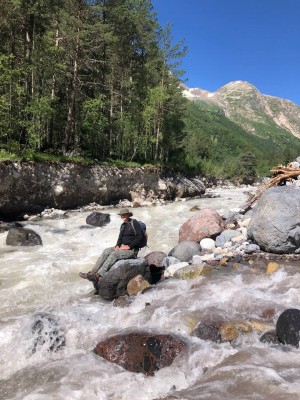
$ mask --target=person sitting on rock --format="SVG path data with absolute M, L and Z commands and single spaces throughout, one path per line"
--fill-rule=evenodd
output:
M 119 236 L 116 245 L 105 249 L 97 261 L 94 268 L 87 273 L 82 272 L 78 273 L 81 278 L 87 279 L 94 283 L 95 287 L 97 291 L 97 283 L 100 278 L 119 260 L 136 258 L 139 250 L 139 244 L 143 237 L 142 229 L 138 221 L 130 218 L 133 214 L 126 208 L 122 208 L 119 213 L 123 223 L 121 224 Z

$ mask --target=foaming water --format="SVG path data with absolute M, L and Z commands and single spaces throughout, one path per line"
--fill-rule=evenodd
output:
M 27 223 L 26 227 L 35 230 L 42 238 L 44 246 L 28 248 L 14 248 L 5 245 L 6 233 L 0 233 L 0 341 L 1 345 L 0 366 L 0 399 L 22 399 L 31 400 L 52 399 L 151 400 L 179 391 L 183 399 L 270 399 L 300 399 L 300 364 L 299 350 L 268 345 L 258 342 L 261 332 L 255 331 L 242 335 L 233 343 L 216 344 L 189 335 L 194 323 L 214 315 L 229 321 L 259 319 L 263 310 L 274 309 L 275 315 L 269 322 L 273 326 L 280 312 L 287 308 L 300 308 L 299 300 L 300 274 L 294 266 L 286 265 L 270 276 L 254 272 L 247 268 L 237 270 L 221 269 L 210 276 L 191 281 L 171 280 L 162 282 L 154 289 L 137 296 L 128 308 L 118 308 L 94 295 L 90 283 L 78 277 L 78 272 L 90 270 L 103 249 L 114 244 L 119 231 L 120 219 L 116 210 L 109 210 L 112 222 L 104 228 L 89 228 L 84 224 L 88 213 L 68 213 L 69 218 Z M 129 332 L 135 330 L 177 334 L 188 343 L 187 350 L 172 365 L 159 371 L 152 377 L 129 372 L 95 355 L 92 350 L 99 341 L 115 334 Z M 146 222 L 149 238 L 149 248 L 139 254 L 143 255 L 154 250 L 168 252 L 177 244 L 179 227 L 192 215 L 191 207 L 197 205 L 201 208 L 213 206 L 217 211 L 241 207 L 247 199 L 242 189 L 221 189 L 216 191 L 220 198 L 183 201 L 155 207 L 134 209 L 134 217 Z M 66 345 L 54 353 L 47 351 L 47 340 L 33 352 L 32 325 L 38 313 L 52 314 L 58 320 L 60 328 L 64 331 Z

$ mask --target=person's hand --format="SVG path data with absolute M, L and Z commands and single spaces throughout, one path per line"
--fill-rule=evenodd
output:
M 117 251 L 121 248 L 120 247 L 116 245 L 114 248 L 116 252 Z
M 130 250 L 130 249 L 129 245 L 121 245 L 120 250 Z

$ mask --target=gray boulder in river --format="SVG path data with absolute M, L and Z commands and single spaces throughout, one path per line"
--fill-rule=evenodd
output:
M 300 190 L 289 186 L 274 187 L 269 189 L 263 194 L 254 210 L 252 218 L 247 231 L 248 237 L 258 244 L 262 250 L 273 253 L 283 254 L 296 253 L 300 253 Z
M 115 263 L 110 270 L 101 277 L 98 282 L 98 288 L 99 295 L 103 298 L 107 300 L 113 300 L 117 298 L 128 294 L 127 289 L 127 285 L 129 281 L 138 275 L 145 276 L 148 270 L 148 263 L 146 259 L 138 257 L 140 258 L 132 259 L 120 260 Z
M 9 230 L 6 240 L 6 244 L 12 246 L 30 246 L 43 245 L 41 237 L 40 237 L 37 233 L 30 229 L 16 227 L 18 228 L 13 228 Z

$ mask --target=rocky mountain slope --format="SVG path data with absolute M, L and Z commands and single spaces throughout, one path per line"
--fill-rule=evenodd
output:
M 222 111 L 226 117 L 240 126 L 248 132 L 254 135 L 264 138 L 273 138 L 273 136 L 289 133 L 300 139 L 300 107 L 288 100 L 283 99 L 267 95 L 261 94 L 256 87 L 247 82 L 241 81 L 235 81 L 227 84 L 219 89 L 215 92 L 211 92 L 197 88 L 191 89 L 184 87 L 183 93 L 188 99 L 202 103 L 204 108 Z

